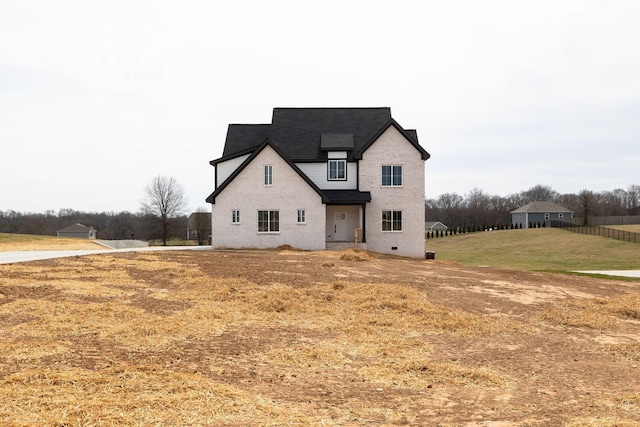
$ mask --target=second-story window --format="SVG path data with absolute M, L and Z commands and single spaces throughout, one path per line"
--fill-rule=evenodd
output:
M 264 185 L 267 186 L 272 186 L 273 184 L 273 169 L 272 165 L 265 165 L 264 168 Z
M 346 180 L 346 160 L 329 160 L 328 165 L 328 180 Z
M 403 186 L 403 167 L 400 165 L 382 165 L 382 186 Z

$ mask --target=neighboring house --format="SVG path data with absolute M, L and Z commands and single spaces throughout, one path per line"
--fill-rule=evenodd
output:
M 336 247 L 354 241 L 357 233 L 361 247 L 375 251 L 413 257 L 425 257 L 424 219 L 425 161 L 431 156 L 418 143 L 416 131 L 403 129 L 391 116 L 390 108 L 274 108 L 271 124 L 229 124 L 223 156 L 209 163 L 215 167 L 215 190 L 206 200 L 212 204 L 212 243 L 214 247 L 247 248 L 263 248 L 287 245 L 306 250 L 316 250 Z
M 197 239 L 202 233 L 205 239 L 208 239 L 208 237 L 211 233 L 211 213 L 205 212 L 194 212 L 189 216 L 187 228 L 187 239 Z
M 56 232 L 58 237 L 72 237 L 81 238 L 96 239 L 96 235 L 97 231 L 92 227 L 88 227 L 78 223 L 71 225 L 66 227 Z
M 546 226 L 550 226 L 552 220 L 567 220 L 573 217 L 573 211 L 570 210 L 560 205 L 546 201 L 535 201 L 511 212 L 512 216 L 512 224 L 520 226 L 523 228 L 529 228 L 529 224 L 545 224 Z
M 425 230 L 428 231 L 445 231 L 449 228 L 446 225 L 440 222 L 432 222 L 428 221 L 426 222 L 425 223 Z

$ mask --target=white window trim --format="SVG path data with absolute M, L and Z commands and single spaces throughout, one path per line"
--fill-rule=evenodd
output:
M 257 222 L 256 220 L 257 232 L 259 234 L 280 234 L 280 215 L 279 217 L 280 210 L 276 209 L 258 209 L 257 214 Z M 271 222 L 271 213 L 274 212 L 278 212 L 278 230 L 276 231 L 270 231 L 272 230 L 264 231 L 260 231 L 259 225 L 260 223 L 260 219 L 259 212 L 264 211 L 268 212 L 268 221 L 267 219 L 268 228 L 270 228 Z
M 297 224 L 302 225 L 306 224 L 306 209 L 298 209 L 297 212 Z M 301 212 L 302 214 L 303 219 L 301 222 L 300 220 Z
M 402 188 L 404 185 L 405 178 L 404 177 L 404 166 L 401 164 L 383 164 L 380 169 L 381 173 L 380 179 L 381 187 L 386 188 Z M 391 169 L 391 184 L 386 186 L 383 182 L 383 176 L 382 169 L 385 167 L 390 167 Z M 401 177 L 402 183 L 403 184 L 398 185 L 393 183 L 393 176 L 394 178 L 393 169 L 396 167 L 400 167 L 402 171 Z
M 239 209 L 232 209 L 231 213 L 232 221 L 231 220 L 232 225 L 240 225 L 241 223 L 241 219 L 242 217 Z M 237 217 L 236 215 L 237 212 Z
M 402 233 L 404 229 L 404 219 L 403 210 L 393 209 L 383 209 L 381 212 L 381 217 L 380 215 L 381 223 L 381 227 L 380 229 L 382 233 Z M 393 230 L 393 213 L 395 212 L 399 212 L 401 213 L 401 217 L 400 224 L 402 228 L 399 230 Z M 388 212 L 386 211 L 391 212 L 391 230 L 385 230 L 383 229 L 384 225 L 383 226 L 384 222 L 383 218 L 384 212 Z
M 330 181 L 346 181 L 347 179 L 347 163 L 346 159 L 329 159 L 327 163 L 327 180 Z M 344 177 L 342 178 L 331 178 L 330 172 L 331 170 L 331 166 L 330 166 L 332 162 L 339 163 L 343 163 L 344 165 Z
M 273 186 L 273 165 L 264 165 L 264 177 L 263 175 L 264 182 L 264 186 L 268 187 Z

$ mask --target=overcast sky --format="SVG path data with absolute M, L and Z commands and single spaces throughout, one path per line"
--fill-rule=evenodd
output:
M 420 142 L 432 156 L 426 163 L 426 195 L 429 199 L 450 191 L 463 195 L 475 187 L 503 197 L 542 183 L 562 193 L 611 190 L 640 182 L 640 1 L 448 1 L 192 1 L 23 1 L 4 1 L 0 6 L 0 210 L 41 212 L 69 208 L 85 211 L 138 211 L 145 187 L 155 175 L 173 176 L 185 187 L 191 210 L 206 206 L 205 199 L 213 190 L 213 168 L 208 162 L 221 156 L 228 123 L 270 123 L 273 107 L 391 107 L 392 116 L 406 129 L 417 129 Z

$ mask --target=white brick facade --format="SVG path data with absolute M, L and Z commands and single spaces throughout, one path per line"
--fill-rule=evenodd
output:
M 418 144 L 416 131 L 405 131 L 391 116 L 389 108 L 382 108 L 276 109 L 270 125 L 230 125 L 222 158 L 211 162 L 216 168 L 216 189 L 206 200 L 212 204 L 212 243 L 214 248 L 269 248 L 287 244 L 305 250 L 318 250 L 354 242 L 354 233 L 363 238 L 362 247 L 378 252 L 420 258 L 425 255 L 424 199 L 425 187 L 424 166 L 429 154 Z M 265 185 L 265 164 L 273 170 L 273 182 Z M 265 215 L 271 219 L 278 215 L 278 224 L 264 220 Z M 304 224 L 299 219 L 299 210 L 304 210 Z
M 266 146 L 260 154 L 236 176 L 216 198 L 212 208 L 212 244 L 214 248 L 269 248 L 287 244 L 300 249 L 311 250 L 325 249 L 325 230 L 326 226 L 325 209 L 321 196 L 300 177 L 270 146 Z M 258 233 L 258 210 L 279 210 L 279 233 Z M 273 186 L 264 186 L 264 165 L 272 165 L 273 175 Z M 305 209 L 306 224 L 297 224 L 297 209 Z M 240 210 L 240 224 L 232 224 L 232 210 Z
M 366 238 L 367 248 L 374 251 L 412 257 L 425 257 L 424 208 L 425 181 L 424 176 L 424 161 L 419 153 L 394 126 L 390 126 L 363 154 L 362 159 L 359 163 L 359 181 L 360 191 L 371 191 L 371 201 L 366 207 Z M 399 187 L 382 187 L 381 174 L 382 165 L 401 165 L 403 172 L 403 185 Z M 382 231 L 382 210 L 402 210 L 402 231 Z

